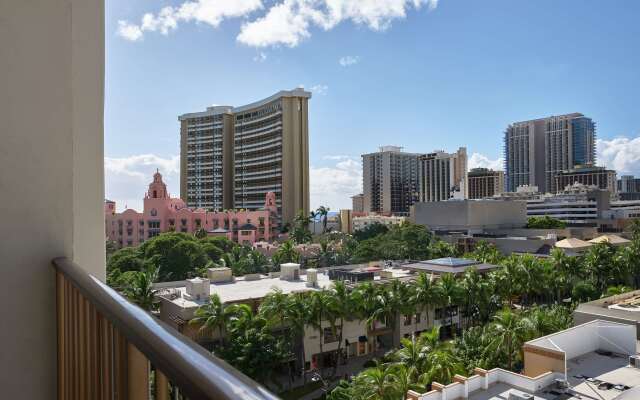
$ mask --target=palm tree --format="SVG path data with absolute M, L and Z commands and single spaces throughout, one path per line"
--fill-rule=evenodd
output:
M 323 322 L 328 321 L 330 325 L 330 329 L 335 333 L 335 315 L 333 312 L 334 308 L 332 303 L 333 299 L 329 292 L 323 289 L 324 290 L 313 292 L 311 296 L 310 311 L 310 324 L 318 331 L 320 354 L 321 357 L 324 352 L 323 348 L 324 338 L 324 331 Z M 321 377 L 323 369 L 322 366 L 319 368 Z
M 439 304 L 441 297 L 439 286 L 435 285 L 433 281 L 433 276 L 430 276 L 423 272 L 420 272 L 417 278 L 414 282 L 414 288 L 413 292 L 415 304 L 419 311 L 425 311 L 427 328 L 429 325 L 429 307 Z M 416 321 L 416 331 L 417 329 L 417 319 Z
M 493 337 L 492 344 L 492 349 L 506 356 L 507 360 L 507 369 L 512 370 L 514 363 L 514 357 L 525 341 L 530 338 L 532 330 L 532 323 L 526 318 L 518 317 L 511 309 L 506 309 L 497 313 L 494 317 L 494 322 L 490 325 L 489 329 Z
M 379 364 L 375 367 L 369 368 L 362 372 L 360 377 L 366 385 L 365 387 L 371 391 L 371 395 L 366 398 L 384 400 L 388 399 L 391 393 L 392 373 L 388 367 L 382 364 Z
M 377 306 L 378 286 L 373 284 L 372 282 L 366 282 L 358 286 L 357 286 L 353 293 L 355 303 L 357 306 L 357 310 L 360 317 L 366 321 L 367 329 L 372 330 L 375 320 L 373 317 L 373 313 L 377 310 Z
M 259 314 L 273 325 L 273 321 L 277 321 L 278 328 L 285 332 L 288 327 L 289 323 L 288 319 L 289 315 L 289 296 L 283 293 L 282 289 L 278 288 L 274 288 L 271 292 L 266 295 L 260 305 Z M 291 362 L 287 362 L 289 382 L 289 389 L 292 385 Z M 293 339 L 292 334 L 289 338 Z
M 465 372 L 465 368 L 451 349 L 439 349 L 429 353 L 427 357 L 428 368 L 426 374 L 429 378 L 429 380 L 438 382 L 445 385 L 450 383 L 455 375 Z
M 158 290 L 153 287 L 153 285 L 158 279 L 160 269 L 152 265 L 148 265 L 145 269 L 134 273 L 131 280 L 125 284 L 124 293 L 129 300 L 147 311 L 153 311 L 156 307 L 157 304 L 156 297 Z
M 406 338 L 401 339 L 401 347 L 392 355 L 396 362 L 409 368 L 413 368 L 414 378 L 417 378 L 418 371 L 423 369 L 428 351 L 427 347 L 421 342 L 414 337 L 410 339 Z
M 441 276 L 437 283 L 441 298 L 441 305 L 444 307 L 448 322 L 447 326 L 450 326 L 452 332 L 454 334 L 452 316 L 453 312 L 452 308 L 458 304 L 462 296 L 461 288 L 453 273 L 446 273 Z
M 345 319 L 347 319 L 353 315 L 354 307 L 353 297 L 347 287 L 344 281 L 337 281 L 334 285 L 331 295 L 333 299 L 330 305 L 332 309 L 331 312 L 334 317 L 339 320 L 338 346 L 337 351 L 337 358 L 332 375 L 335 376 L 339 364 L 342 356 L 341 348 L 342 349 L 344 325 Z
M 322 234 L 326 233 L 327 228 L 327 224 L 328 212 L 331 210 L 327 207 L 323 206 L 319 206 L 317 210 L 315 215 L 319 215 L 322 221 L 323 227 Z
M 280 245 L 275 253 L 272 258 L 272 261 L 277 264 L 290 263 L 294 262 L 295 263 L 299 262 L 300 255 L 295 248 L 294 244 L 291 240 L 287 240 Z
M 310 304 L 309 297 L 304 293 L 295 293 L 287 297 L 288 301 L 284 307 L 285 319 L 289 323 L 291 335 L 297 340 L 300 351 L 300 358 L 302 362 L 302 373 L 306 382 L 306 376 L 304 373 L 306 363 L 306 359 L 303 339 L 306 324 L 310 321 Z
M 309 230 L 309 225 L 315 217 L 315 213 L 313 211 L 310 215 L 306 215 L 302 209 L 295 216 L 293 222 L 294 222 L 294 226 L 292 231 L 292 235 L 295 241 L 299 244 L 307 242 L 311 239 L 311 234 Z
M 228 316 L 228 328 L 235 334 L 243 334 L 248 331 L 253 327 L 256 318 L 250 306 L 246 304 L 231 304 L 226 309 L 226 313 Z M 256 321 L 260 324 L 266 324 L 266 320 L 262 321 Z
M 496 286 L 500 291 L 502 295 L 507 301 L 510 307 L 512 306 L 514 298 L 520 291 L 520 286 L 522 282 L 520 265 L 518 255 L 513 255 L 503 260 L 501 268 L 495 271 L 492 276 L 495 280 Z
M 285 330 L 286 324 L 285 320 L 287 313 L 286 307 L 288 300 L 288 294 L 283 293 L 282 289 L 274 287 L 263 299 L 260 305 L 259 312 L 261 316 L 271 323 L 278 321 L 278 328 Z
M 200 331 L 203 331 L 207 329 L 217 329 L 218 331 L 221 346 L 224 346 L 224 332 L 228 319 L 228 314 L 225 309 L 226 308 L 221 301 L 218 294 L 216 293 L 210 296 L 209 302 L 204 304 L 196 309 L 194 315 L 196 316 L 188 322 L 191 324 L 196 325 L 200 325 Z
M 418 389 L 419 385 L 415 385 L 416 368 L 403 364 L 393 364 L 388 369 L 391 374 L 388 380 L 388 385 L 393 394 L 393 398 L 397 399 L 398 398 L 404 400 L 407 398 L 407 394 L 410 389 Z

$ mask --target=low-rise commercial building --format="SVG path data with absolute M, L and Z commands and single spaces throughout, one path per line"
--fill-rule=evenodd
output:
M 485 200 L 454 200 L 442 202 L 424 202 L 416 203 L 411 209 L 410 220 L 414 223 L 424 225 L 430 229 L 439 233 L 454 232 L 460 232 L 468 234 L 476 232 L 482 232 L 487 229 L 499 229 L 522 228 L 527 224 L 526 201 L 502 201 L 490 199 Z
M 573 313 L 574 323 L 579 324 L 599 319 L 631 325 L 635 328 L 640 327 L 640 289 L 626 293 L 599 299 L 589 302 L 580 304 Z
M 437 275 L 447 274 L 448 273 L 456 275 L 461 274 L 472 268 L 477 270 L 479 272 L 487 272 L 501 267 L 496 265 L 484 263 L 474 260 L 459 258 L 446 257 L 437 259 L 423 261 L 407 264 L 402 267 L 411 271 Z
M 248 304 L 256 311 L 263 298 L 276 288 L 286 294 L 303 293 L 330 289 L 336 280 L 344 280 L 351 286 L 366 282 L 383 284 L 395 279 L 412 280 L 417 276 L 416 272 L 401 265 L 395 268 L 383 268 L 378 264 L 351 265 L 321 269 L 300 269 L 300 264 L 281 264 L 281 272 L 272 272 L 267 275 L 253 274 L 233 278 L 230 268 L 209 268 L 207 278 L 197 278 L 184 281 L 158 284 L 160 304 L 160 318 L 180 332 L 204 345 L 220 340 L 220 332 L 216 329 L 201 330 L 198 326 L 189 323 L 197 309 L 208 302 L 210 295 L 217 294 L 223 304 Z M 340 346 L 347 358 L 360 356 L 397 347 L 402 337 L 409 337 L 436 326 L 442 326 L 441 333 L 444 337 L 461 326 L 457 306 L 450 309 L 431 307 L 413 315 L 396 315 L 394 326 L 387 326 L 384 321 L 375 321 L 369 324 L 357 318 L 345 320 L 343 328 L 343 342 Z M 331 328 L 329 321 L 323 321 L 321 331 L 316 327 L 306 326 L 302 340 L 297 346 L 303 346 L 306 360 L 305 371 L 334 362 L 339 340 Z M 298 366 L 302 369 L 302 360 L 298 360 Z
M 352 226 L 353 232 L 364 229 L 371 225 L 376 224 L 381 224 L 389 227 L 402 224 L 408 218 L 401 216 L 389 216 L 374 214 L 363 216 L 354 216 L 352 219 Z

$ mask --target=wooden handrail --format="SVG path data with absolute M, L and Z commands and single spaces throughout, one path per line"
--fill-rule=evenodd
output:
M 91 365 L 92 356 L 96 349 L 90 349 L 92 338 L 82 338 L 82 323 L 78 330 L 76 321 L 70 321 L 73 311 L 64 308 L 76 300 L 69 300 L 69 293 L 64 293 L 64 286 L 70 291 L 64 279 L 73 287 L 71 291 L 85 298 L 79 301 L 94 310 L 98 318 L 104 318 L 113 329 L 126 340 L 129 345 L 133 345 L 155 368 L 162 381 L 169 381 L 191 400 L 206 399 L 225 399 L 274 400 L 278 398 L 266 389 L 152 315 L 131 303 L 114 290 L 66 258 L 53 259 L 53 264 L 58 274 L 57 282 L 58 290 L 58 324 L 59 368 L 71 369 L 67 375 L 92 377 L 82 369 L 86 365 Z M 121 373 L 113 369 L 113 356 L 102 357 L 98 354 L 94 357 L 99 370 L 94 371 L 98 382 L 116 387 L 118 385 L 104 382 L 104 376 Z M 66 398 L 76 398 L 75 393 L 77 382 L 71 382 L 66 381 L 60 382 L 61 390 L 59 397 Z M 89 354 L 89 362 L 83 361 L 81 356 L 78 363 L 77 350 L 69 347 L 77 346 L 81 354 Z M 100 343 L 109 343 L 113 339 L 105 340 L 99 336 L 101 329 L 93 329 Z M 103 371 L 99 367 L 102 363 L 111 366 Z M 80 381 L 80 398 L 84 390 Z M 72 395 L 65 395 L 66 391 L 71 390 Z M 102 396 L 108 398 L 113 396 Z

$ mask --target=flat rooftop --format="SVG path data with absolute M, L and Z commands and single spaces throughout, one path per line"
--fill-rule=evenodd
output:
M 604 400 L 640 399 L 640 368 L 630 365 L 630 356 L 637 357 L 638 351 L 635 328 L 626 324 L 602 320 L 596 320 L 530 341 L 524 345 L 525 359 L 525 371 L 531 366 L 530 373 L 541 374 L 533 378 L 498 369 L 487 371 L 487 374 L 493 377 L 487 390 L 480 389 L 470 392 L 469 400 L 505 400 L 513 398 L 555 400 L 585 399 Z M 539 357 L 550 357 L 566 367 L 544 373 L 538 372 L 547 362 Z M 558 368 L 558 363 L 554 361 L 546 365 L 550 368 Z M 557 383 L 566 380 L 566 388 Z M 527 359 L 527 354 L 534 355 Z M 566 358 L 566 363 L 561 362 Z
M 600 299 L 585 303 L 580 304 L 574 312 L 574 315 L 580 316 L 580 314 L 597 318 L 604 318 L 614 320 L 625 320 L 636 323 L 640 322 L 640 290 L 630 292 Z
M 422 261 L 405 265 L 403 267 L 414 271 L 431 272 L 440 274 L 447 273 L 452 273 L 456 274 L 465 272 L 469 268 L 475 268 L 479 271 L 489 270 L 497 268 L 500 266 L 480 262 L 475 260 L 459 258 L 445 257 L 447 258 L 442 258 Z
M 519 394 L 528 393 L 515 388 L 508 384 L 500 382 L 489 386 L 488 390 L 480 390 L 470 393 L 468 399 L 471 400 L 506 400 L 510 398 L 510 394 Z M 570 399 L 573 397 L 561 397 L 557 394 L 547 393 L 536 393 L 530 400 L 553 400 Z
M 615 354 L 607 355 L 599 354 L 596 352 L 591 352 L 567 361 L 567 379 L 570 385 L 582 397 L 571 397 L 574 398 L 593 398 L 605 400 L 611 400 L 615 399 L 628 389 L 640 386 L 640 369 L 629 366 L 629 357 Z
M 490 385 L 487 390 L 477 390 L 469 393 L 469 400 L 507 400 L 511 394 L 529 394 L 531 400 L 615 400 L 633 388 L 640 388 L 640 369 L 628 366 L 629 362 L 628 357 L 615 354 L 605 355 L 595 352 L 591 352 L 567 361 L 567 376 L 570 389 L 564 392 L 553 385 L 548 386 L 533 394 L 508 383 L 500 382 Z
M 318 271 L 317 278 L 317 287 L 307 287 L 307 278 L 306 274 L 301 274 L 299 280 L 291 281 L 275 278 L 263 277 L 257 280 L 247 280 L 243 277 L 236 277 L 235 281 L 231 282 L 215 283 L 210 283 L 210 294 L 217 294 L 223 303 L 233 303 L 252 300 L 257 300 L 264 297 L 276 287 L 286 294 L 298 292 L 314 291 L 331 288 L 334 281 L 330 280 L 327 274 Z M 181 295 L 170 301 L 183 308 L 194 308 L 204 304 L 204 301 L 187 300 L 182 296 L 187 292 L 184 285 L 171 288 Z M 394 278 L 403 278 L 411 276 L 411 272 L 407 270 L 397 269 L 391 269 Z M 381 281 L 380 277 L 376 276 L 373 281 Z

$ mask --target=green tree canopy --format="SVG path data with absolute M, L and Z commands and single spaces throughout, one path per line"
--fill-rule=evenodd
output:
M 566 228 L 566 223 L 558 219 L 548 216 L 532 216 L 534 217 L 529 217 L 527 223 L 526 227 L 530 229 L 561 229 Z

